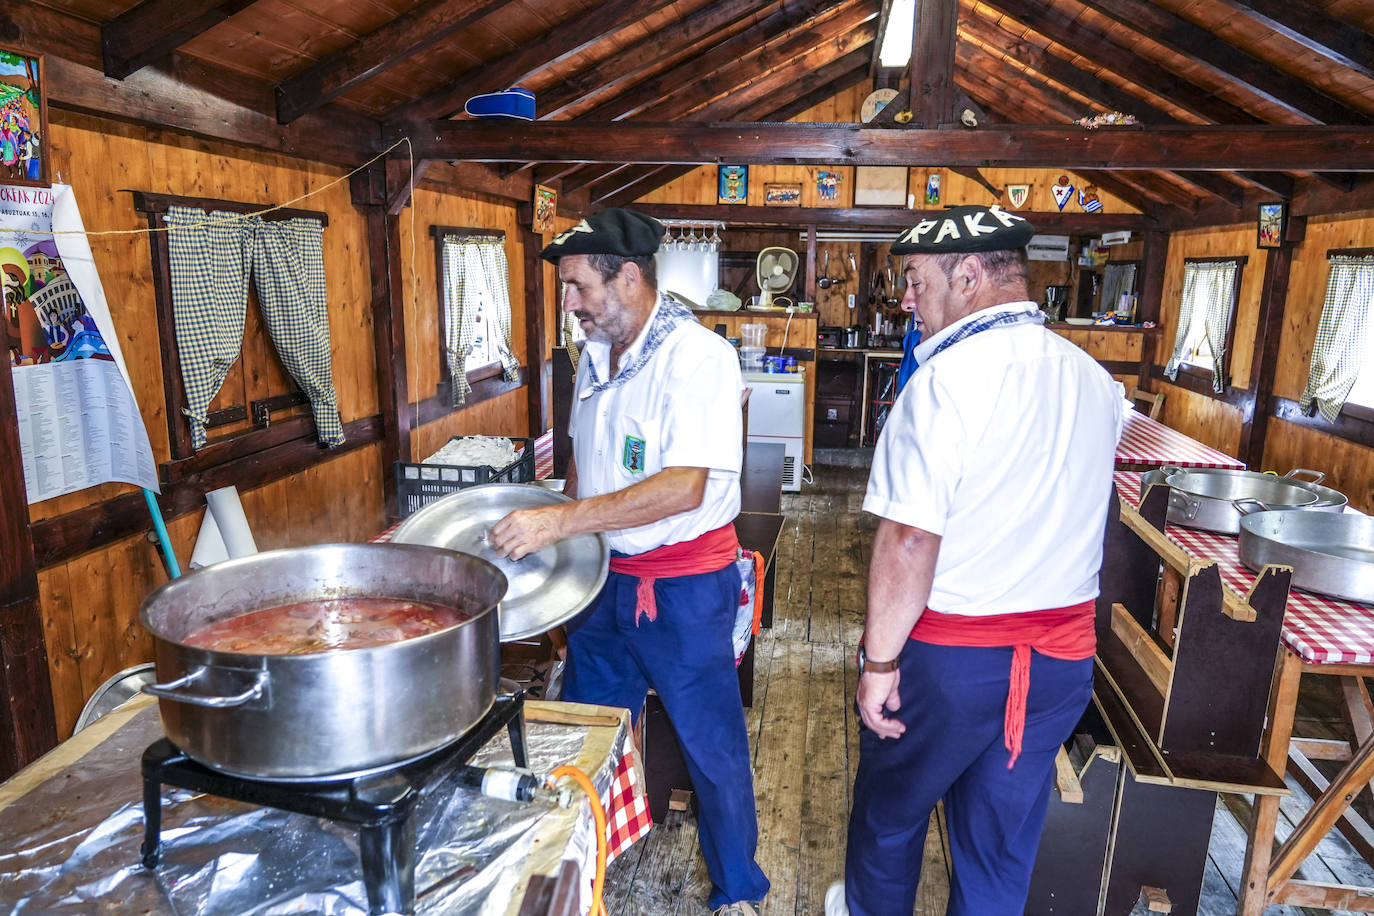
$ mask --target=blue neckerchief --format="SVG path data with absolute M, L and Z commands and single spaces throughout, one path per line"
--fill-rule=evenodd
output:
M 962 326 L 947 338 L 939 342 L 926 358 L 927 362 L 936 355 L 956 343 L 976 334 L 993 328 L 1023 324 L 1033 324 L 1044 325 L 1045 315 L 1038 310 L 1033 312 L 1027 311 L 1001 311 L 968 323 Z
M 913 321 L 911 325 L 904 335 L 903 344 L 903 356 L 898 369 L 897 380 L 897 388 L 899 392 L 915 371 L 917 364 L 915 350 L 922 338 L 921 325 Z
M 641 351 L 632 361 L 607 382 L 600 382 L 593 359 L 588 359 L 587 364 L 592 393 L 598 392 L 623 385 L 635 376 L 647 363 L 668 336 L 682 323 L 696 320 L 690 309 L 659 294 L 657 310 L 653 317 Z

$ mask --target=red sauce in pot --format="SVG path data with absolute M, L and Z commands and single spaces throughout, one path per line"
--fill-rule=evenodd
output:
M 400 599 L 369 597 L 350 597 L 335 599 L 315 599 L 251 612 L 218 622 L 187 637 L 184 644 L 214 651 L 268 655 L 303 654 L 383 645 L 436 632 L 469 619 L 469 615 L 454 608 Z

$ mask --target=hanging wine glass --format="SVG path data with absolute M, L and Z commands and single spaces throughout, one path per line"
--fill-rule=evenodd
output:
M 722 244 L 722 240 L 719 234 L 717 225 L 713 224 L 712 227 L 712 232 L 709 241 L 711 252 L 719 251 Z

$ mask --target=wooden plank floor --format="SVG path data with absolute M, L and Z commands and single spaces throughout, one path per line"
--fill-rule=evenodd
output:
M 857 718 L 851 705 L 856 679 L 854 656 L 862 630 L 866 574 L 876 520 L 860 511 L 868 467 L 821 464 L 815 468 L 815 482 L 796 494 L 784 494 L 783 509 L 788 518 L 779 547 L 774 626 L 760 635 L 756 648 L 755 704 L 745 712 L 752 745 L 760 837 L 758 860 L 773 885 L 763 911 L 768 916 L 823 916 L 823 896 L 830 883 L 842 878 L 847 819 L 857 755 Z M 697 845 L 695 817 L 676 813 L 608 868 L 605 900 L 610 916 L 703 916 L 710 884 Z M 1249 816 L 1249 799 L 1225 796 L 1218 803 L 1199 916 L 1234 914 L 1245 841 L 1244 823 Z M 1374 885 L 1374 872 L 1339 834 L 1333 833 L 1298 874 L 1311 880 Z M 915 916 L 943 915 L 948 896 L 948 850 L 936 815 L 928 836 Z M 1282 841 L 1311 802 L 1290 780 L 1296 794 L 1282 805 L 1278 839 Z M 1330 709 L 1301 709 L 1310 721 L 1331 723 Z M 1265 916 L 1328 912 L 1271 906 Z M 862 462 L 864 452 L 840 452 L 830 458 Z

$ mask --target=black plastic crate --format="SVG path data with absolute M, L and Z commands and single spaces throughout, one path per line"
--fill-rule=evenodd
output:
M 526 483 L 534 481 L 536 476 L 535 455 L 535 440 L 531 438 L 508 437 L 520 451 L 518 457 L 510 464 L 500 470 L 489 466 L 462 466 L 396 462 L 397 516 L 406 518 L 425 505 L 441 497 L 465 488 L 496 482 L 515 483 Z M 455 435 L 450 441 L 468 437 Z

